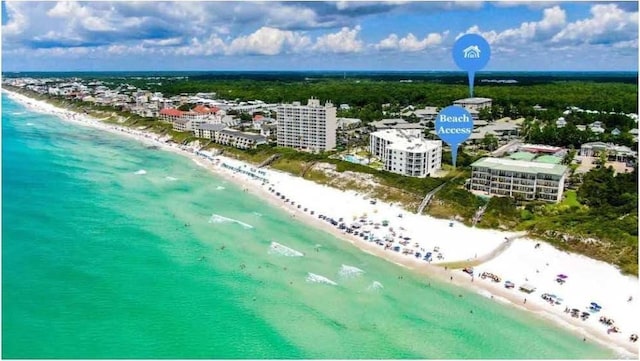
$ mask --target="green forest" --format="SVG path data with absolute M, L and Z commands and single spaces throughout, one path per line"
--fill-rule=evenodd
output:
M 402 107 L 407 105 L 444 107 L 452 104 L 454 100 L 469 96 L 468 84 L 445 84 L 430 82 L 401 82 L 343 79 L 334 79 L 311 81 L 279 81 L 185 79 L 151 84 L 144 80 L 131 80 L 127 82 L 143 89 L 162 92 L 166 97 L 185 93 L 194 94 L 198 92 L 215 92 L 219 98 L 244 101 L 257 99 L 270 103 L 298 101 L 304 102 L 311 97 L 331 101 L 335 104 L 345 103 L 357 108 L 367 108 L 373 111 L 382 111 L 382 104 L 396 104 Z M 550 109 L 564 109 L 570 106 L 580 107 L 584 109 L 633 113 L 638 110 L 637 84 L 617 83 L 598 83 L 586 81 L 560 81 L 543 84 L 522 85 L 516 84 L 506 84 L 476 85 L 474 96 L 493 98 L 496 105 L 520 112 L 520 116 L 535 115 L 529 107 L 537 105 Z

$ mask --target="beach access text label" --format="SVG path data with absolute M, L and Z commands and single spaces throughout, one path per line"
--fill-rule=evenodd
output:
M 460 144 L 469 138 L 473 129 L 473 120 L 470 114 L 465 108 L 458 106 L 449 106 L 440 111 L 436 118 L 435 125 L 436 134 L 451 147 L 452 162 L 454 167 L 456 166 L 457 151 Z

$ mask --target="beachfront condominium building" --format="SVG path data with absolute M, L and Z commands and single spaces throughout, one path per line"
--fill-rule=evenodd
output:
M 418 129 L 388 129 L 370 133 L 370 151 L 372 155 L 379 158 L 383 164 L 383 169 L 387 171 L 413 177 L 425 177 L 432 174 L 441 168 L 442 141 L 438 140 L 425 140 L 422 136 L 422 131 Z
M 337 126 L 336 109 L 331 102 L 327 102 L 322 106 L 319 100 L 313 98 L 309 100 L 307 105 L 301 105 L 299 101 L 291 104 L 281 104 L 277 109 L 277 146 L 296 148 L 300 150 L 315 151 L 324 151 L 333 149 L 336 145 L 336 132 Z
M 472 172 L 469 189 L 493 195 L 506 196 L 528 200 L 538 199 L 546 201 L 557 202 L 561 201 L 568 169 L 565 165 L 516 160 L 501 158 L 488 158 L 481 159 L 471 164 Z
M 471 110 L 478 111 L 484 108 L 490 108 L 492 105 L 492 99 L 489 98 L 474 97 L 468 98 L 456 100 L 453 104 L 459 106 L 466 108 L 467 110 Z

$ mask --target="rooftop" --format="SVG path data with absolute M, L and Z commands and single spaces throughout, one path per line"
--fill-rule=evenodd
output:
M 532 153 L 528 152 L 515 152 L 509 156 L 510 159 L 517 160 L 523 160 L 530 161 L 534 159 L 536 155 Z
M 485 167 L 493 169 L 508 171 L 513 171 L 525 173 L 547 174 L 560 176 L 566 173 L 567 167 L 563 165 L 518 160 L 514 160 L 506 158 L 494 158 L 486 157 L 488 158 L 483 158 L 475 162 L 470 166 L 475 167 Z
M 227 134 L 233 136 L 247 139 L 255 141 L 266 141 L 266 137 L 263 136 L 258 134 L 248 133 L 232 130 L 225 129 L 220 131 L 220 133 Z
M 562 162 L 562 158 L 556 156 L 550 155 L 543 155 L 535 159 L 534 162 L 544 163 L 549 164 L 559 164 Z
M 398 150 L 414 152 L 424 152 L 435 149 L 442 146 L 442 141 L 438 140 L 426 140 L 422 138 L 420 132 L 414 132 L 395 129 L 387 129 L 371 133 L 372 136 L 376 136 L 392 143 L 387 148 Z
M 487 102 L 491 102 L 492 100 L 491 98 L 473 97 L 471 98 L 467 98 L 461 99 L 454 101 L 454 104 L 458 103 L 477 104 L 481 104 Z
M 424 127 L 418 123 L 410 123 L 400 118 L 396 119 L 384 119 L 375 122 L 371 122 L 370 125 L 378 129 L 385 128 L 392 128 L 413 129 L 421 129 Z
M 205 130 L 216 131 L 220 131 L 226 128 L 227 126 L 224 124 L 219 124 L 205 123 L 198 126 L 198 129 Z

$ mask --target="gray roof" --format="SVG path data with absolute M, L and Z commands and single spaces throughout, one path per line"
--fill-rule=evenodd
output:
M 266 137 L 263 136 L 258 134 L 247 133 L 238 131 L 230 130 L 224 129 L 226 130 L 221 130 L 220 133 L 227 134 L 233 136 L 247 139 L 252 140 L 258 142 L 262 141 L 266 141 Z
M 199 131 L 200 130 L 219 131 L 220 131 L 226 128 L 228 126 L 224 124 L 217 124 L 207 123 L 203 123 L 198 126 Z
M 378 129 L 394 128 L 397 129 L 421 129 L 424 127 L 418 123 L 410 123 L 400 118 L 398 119 L 383 119 L 379 121 L 375 122 L 371 122 L 370 125 Z
M 461 99 L 454 101 L 454 104 L 458 103 L 475 104 L 479 104 L 492 101 L 492 99 L 488 98 L 476 97 L 472 97 L 474 98 L 467 98 Z
M 566 173 L 568 168 L 564 165 L 556 164 L 540 163 L 528 161 L 515 160 L 504 158 L 496 158 L 486 157 L 475 162 L 470 166 L 475 167 L 484 167 L 492 169 L 507 171 L 514 171 L 524 173 L 547 174 L 561 176 Z

